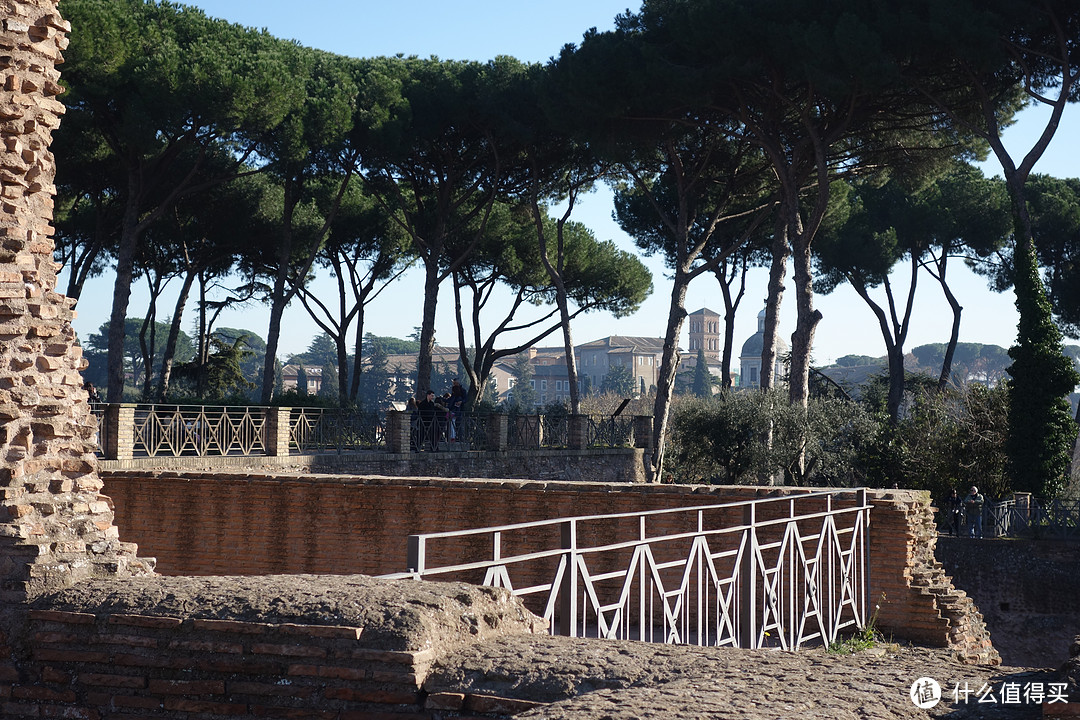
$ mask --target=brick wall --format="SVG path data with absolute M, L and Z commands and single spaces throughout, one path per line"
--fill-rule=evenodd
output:
M 543 703 L 465 692 L 424 692 L 421 686 L 439 652 L 435 649 L 395 651 L 359 647 L 360 627 L 264 623 L 157 616 L 32 610 L 29 615 L 28 633 L 33 657 L 18 664 L 0 662 L 0 717 L 51 717 L 90 720 L 113 717 L 135 720 L 146 718 L 333 718 L 337 720 L 433 720 L 453 711 L 455 717 L 504 717 Z
M 406 570 L 408 534 L 500 525 L 569 516 L 641 511 L 729 502 L 805 490 L 780 488 L 652 485 L 337 476 L 272 476 L 129 471 L 105 473 L 106 490 L 115 501 L 117 522 L 125 538 L 137 541 L 145 554 L 156 556 L 159 572 L 176 575 L 302 573 L 355 573 L 377 575 Z M 870 605 L 879 605 L 878 626 L 884 633 L 928 644 L 955 647 L 968 662 L 995 662 L 997 658 L 982 620 L 969 597 L 953 588 L 933 555 L 936 533 L 928 495 L 914 491 L 871 491 L 872 515 L 870 530 Z M 615 536 L 621 529 L 614 523 L 599 531 Z M 551 547 L 552 538 L 534 537 L 533 542 Z M 742 518 L 733 516 L 715 520 L 734 524 Z
M 370 452 L 333 454 L 266 456 L 180 457 L 168 459 L 168 467 L 176 470 L 243 473 L 344 473 L 356 475 L 382 475 L 398 477 L 509 478 L 575 481 L 585 480 L 605 482 L 644 482 L 643 450 L 630 448 L 545 449 L 490 452 L 442 452 L 406 453 Z M 136 470 L 152 471 L 162 465 L 162 458 L 141 457 L 124 460 L 100 460 L 97 465 L 101 471 Z
M 138 615 L 85 613 L 32 610 L 28 619 L 33 658 L 22 664 L 22 674 L 0 668 L 0 712 L 4 716 L 96 718 L 120 715 L 126 718 L 257 717 L 333 717 L 341 720 L 382 717 L 381 711 L 395 718 L 427 717 L 419 685 L 435 653 L 431 649 L 413 652 L 376 650 L 356 646 L 363 629 L 354 627 L 264 623 Z
M 543 628 L 507 592 L 453 585 L 331 576 L 276 578 L 156 578 L 93 580 L 37 598 L 27 610 L 26 647 L 17 664 L 0 662 L 0 717 L 127 718 L 332 718 L 336 720 L 442 718 L 449 709 L 467 714 L 498 713 L 500 704 L 519 711 L 536 703 L 453 692 L 426 693 L 421 686 L 434 662 L 464 644 L 538 632 Z
M 2 610 L 47 589 L 97 575 L 149 571 L 135 556 L 135 547 L 120 542 L 108 501 L 98 495 L 102 484 L 95 472 L 94 421 L 90 414 L 79 371 L 86 366 L 71 325 L 74 302 L 55 292 L 58 264 L 53 261 L 52 218 L 55 164 L 48 145 L 65 109 L 57 98 L 62 91 L 56 66 L 67 43 L 68 23 L 58 15 L 55 0 L 10 0 L 4 3 L 0 36 L 0 182 L 0 601 Z M 0 623 L 14 622 L 0 611 Z
M 1080 558 L 1075 540 L 1024 539 L 975 540 L 957 537 L 940 538 L 935 553 L 956 587 L 964 590 L 977 602 L 995 639 L 995 644 L 1007 665 L 1042 667 L 1056 666 L 1066 657 L 1077 631 L 1076 619 L 1080 614 Z

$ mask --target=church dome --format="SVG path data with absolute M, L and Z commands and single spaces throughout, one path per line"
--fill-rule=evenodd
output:
M 758 314 L 758 331 L 746 340 L 742 346 L 741 351 L 740 358 L 760 358 L 762 352 L 764 341 L 764 333 L 765 309 Z M 789 347 L 782 337 L 777 336 L 776 341 L 776 351 L 778 356 L 788 352 Z
M 746 340 L 742 346 L 740 357 L 760 357 L 763 345 L 764 333 L 759 331 Z

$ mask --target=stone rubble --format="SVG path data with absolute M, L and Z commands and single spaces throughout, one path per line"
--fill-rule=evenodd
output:
M 722 718 L 757 720 L 785 718 L 844 720 L 919 718 L 1037 718 L 1042 714 L 1039 705 L 977 703 L 974 694 L 985 682 L 998 694 L 1004 682 L 1020 684 L 1062 682 L 1054 670 L 961 664 L 950 650 L 888 644 L 852 654 L 829 653 L 820 648 L 806 648 L 797 652 L 657 645 L 631 642 L 553 637 L 511 637 L 469 646 L 436 663 L 423 688 L 430 693 L 456 693 L 518 699 L 544 703 L 514 717 L 587 720 Z M 921 677 L 935 678 L 945 690 L 946 700 L 928 711 L 916 707 L 910 697 L 911 685 Z M 970 703 L 954 703 L 949 693 L 966 682 L 973 695 Z

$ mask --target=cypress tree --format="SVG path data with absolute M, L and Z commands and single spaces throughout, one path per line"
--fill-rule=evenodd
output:
M 299 363 L 297 372 L 296 391 L 300 397 L 306 397 L 308 394 L 308 379 L 305 367 L 302 363 Z
M 692 390 L 694 395 L 698 397 L 705 398 L 711 396 L 711 385 L 704 348 L 699 348 L 695 366 Z
M 1017 344 L 1008 351 L 1013 363 L 1009 368 L 1009 425 L 1006 448 L 1014 491 L 1026 491 L 1048 498 L 1058 495 L 1065 488 L 1072 446 L 1076 436 L 1076 425 L 1071 416 L 1067 396 L 1080 381 L 1072 361 L 1063 354 L 1061 334 L 1051 317 L 1051 307 L 1040 278 L 1033 242 L 1020 233 L 1014 255 L 1016 304 L 1020 315 Z

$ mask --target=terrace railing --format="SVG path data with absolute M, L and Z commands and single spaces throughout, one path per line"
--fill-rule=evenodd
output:
M 133 452 L 145 457 L 157 457 L 249 455 L 266 455 L 265 429 L 267 417 L 261 408 L 218 406 L 168 405 L 138 405 L 130 408 L 128 433 Z
M 1080 500 L 1048 500 L 1036 498 L 1024 493 L 1017 493 L 1013 498 L 1000 502 L 989 502 L 985 504 L 983 525 L 985 537 L 1022 537 L 1072 539 L 1080 539 Z
M 609 447 L 632 446 L 634 442 L 634 419 L 630 417 L 617 417 L 589 416 L 589 421 L 587 442 L 590 447 Z
M 301 454 L 315 452 L 352 452 L 363 450 L 381 449 L 385 447 L 385 419 L 381 414 L 373 411 L 309 408 L 291 408 L 289 421 L 290 449 Z
M 833 643 L 844 631 L 865 628 L 869 577 L 867 533 L 871 509 L 864 490 L 811 493 L 728 504 L 634 513 L 573 517 L 495 527 L 409 536 L 408 571 L 385 577 L 466 581 L 508 589 L 548 621 L 552 634 L 718 646 L 798 648 L 808 643 Z
M 633 420 L 557 415 L 507 415 L 496 413 L 466 413 L 453 417 L 422 418 L 402 412 L 379 413 L 352 409 L 296 408 L 154 404 L 93 404 L 91 408 L 99 424 L 99 454 L 106 459 L 122 459 L 197 456 L 284 456 L 295 454 L 363 452 L 367 451 L 404 452 L 606 447 L 633 445 Z M 396 440 L 387 437 L 396 428 Z

